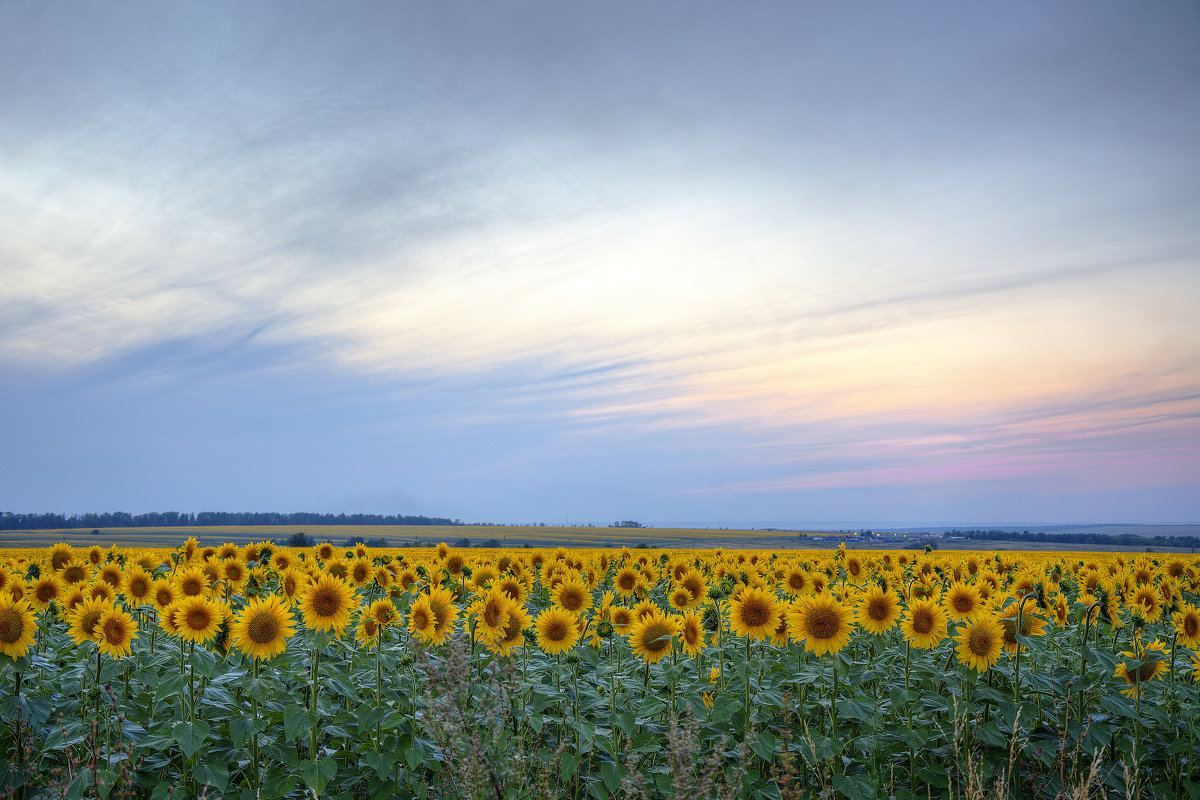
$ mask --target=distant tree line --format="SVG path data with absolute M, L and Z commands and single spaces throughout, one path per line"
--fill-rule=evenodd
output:
M 995 530 L 951 530 L 945 536 L 959 536 L 973 540 L 985 540 L 1110 545 L 1140 547 L 1165 547 L 1196 548 L 1200 547 L 1200 536 L 1142 536 L 1131 534 L 1075 533 L 1020 532 Z
M 265 512 L 218 512 L 207 511 L 195 513 L 163 512 L 149 512 L 135 515 L 123 512 L 89 513 L 66 516 L 52 513 L 26 514 L 0 511 L 0 530 L 36 530 L 77 528 L 90 529 L 129 527 L 247 526 L 302 525 L 461 525 L 461 520 L 420 516 L 368 514 L 328 514 L 305 512 L 287 513 Z

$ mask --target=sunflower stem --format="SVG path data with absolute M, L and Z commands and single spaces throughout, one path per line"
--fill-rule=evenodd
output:
M 317 741 L 318 737 L 317 728 L 317 710 L 318 678 L 320 658 L 320 642 L 314 642 L 312 667 L 311 688 L 312 711 L 314 716 L 314 722 L 310 734 L 310 749 L 311 757 L 315 762 L 318 758 L 317 749 Z
M 751 644 L 749 634 L 745 639 L 746 662 L 745 667 L 744 709 L 745 729 L 746 736 L 749 735 L 751 721 L 750 694 Z
M 257 794 L 260 783 L 259 762 L 259 746 L 257 724 L 259 716 L 257 697 L 258 690 L 257 683 L 259 675 L 259 663 L 257 658 L 253 658 L 253 675 L 255 682 L 251 695 L 252 712 L 255 722 L 255 729 L 252 736 L 252 762 L 253 776 L 252 787 Z

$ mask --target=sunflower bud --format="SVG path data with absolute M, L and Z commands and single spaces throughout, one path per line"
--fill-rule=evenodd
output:
M 596 631 L 598 636 L 605 639 L 611 638 L 616 630 L 609 620 L 602 620 L 597 626 Z

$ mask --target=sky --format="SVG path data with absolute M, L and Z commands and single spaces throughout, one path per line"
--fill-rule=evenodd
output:
M 258 510 L 421 514 L 484 522 L 702 524 L 1200 523 L 1200 5 L 1188 0 L 1142 4 L 1101 0 L 893 3 L 208 2 L 84 4 L 6 0 L 0 7 L 0 511 L 30 512 Z

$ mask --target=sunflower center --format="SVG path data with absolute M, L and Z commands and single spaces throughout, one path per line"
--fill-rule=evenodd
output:
M 1137 682 L 1143 682 L 1151 679 L 1156 675 L 1158 661 L 1150 661 L 1141 665 L 1136 671 Z
M 788 582 L 791 589 L 799 591 L 803 589 L 805 585 L 805 580 L 803 576 L 799 574 L 792 574 L 789 578 Z
M 742 619 L 748 627 L 756 627 L 766 624 L 770 616 L 769 609 L 766 604 L 757 598 L 753 598 L 746 601 L 742 606 Z
M 424 609 L 414 609 L 412 613 L 412 618 L 415 625 L 418 630 L 423 629 L 429 625 L 429 616 Z
M 143 597 L 149 592 L 149 585 L 142 579 L 137 579 L 132 582 L 131 581 L 130 590 L 134 597 Z
M 162 591 L 157 596 L 157 602 L 164 607 L 170 604 L 174 599 L 172 594 L 168 591 Z
M 339 597 L 334 591 L 319 590 L 313 593 L 312 602 L 312 606 L 319 616 L 324 617 L 330 617 L 336 615 L 340 608 L 340 602 Z
M 1190 614 L 1184 618 L 1183 625 L 1184 634 L 1188 637 L 1196 637 L 1200 630 L 1200 617 Z
M 0 611 L 0 643 L 9 644 L 16 642 L 20 637 L 24 631 L 24 623 L 23 619 L 19 613 L 12 609 L 4 609 Z
M 993 637 L 988 631 L 976 629 L 971 631 L 967 641 L 967 645 L 970 652 L 975 656 L 982 657 L 989 655 L 993 646 Z
M 557 642 L 564 641 L 567 637 L 567 624 L 563 621 L 558 619 L 554 619 L 549 621 L 544 630 L 546 640 L 552 642 Z
M 184 594 L 191 596 L 197 596 L 202 590 L 201 582 L 197 579 L 193 578 L 187 578 L 180 585 Z
M 841 619 L 832 609 L 824 608 L 815 608 L 810 611 L 807 620 L 807 628 L 814 639 L 824 640 L 834 638 L 839 632 L 841 628 Z
M 72 584 L 81 582 L 84 577 L 84 572 L 82 568 L 77 566 L 73 566 L 63 570 L 63 579 Z
M 118 619 L 111 618 L 103 625 L 103 634 L 108 644 L 116 646 L 121 645 L 125 642 L 125 628 Z
M 102 612 L 98 611 L 90 611 L 81 617 L 80 622 L 80 629 L 88 635 L 92 635 L 95 627 L 98 622 Z
M 210 621 L 210 617 L 206 610 L 198 609 L 190 612 L 186 619 L 189 628 L 196 631 L 205 630 L 208 626 Z
M 501 609 L 498 602 L 488 602 L 484 608 L 483 618 L 486 625 L 490 628 L 496 628 L 499 624 Z
M 974 604 L 968 595 L 963 594 L 955 597 L 953 601 L 953 605 L 958 612 L 963 613 L 972 610 Z
M 275 615 L 268 611 L 260 611 L 251 618 L 247 627 L 248 636 L 254 643 L 262 645 L 274 642 L 281 632 L 281 627 L 279 621 Z
M 867 612 L 870 619 L 877 622 L 883 622 L 888 618 L 889 610 L 889 604 L 885 599 L 877 598 L 871 601 L 868 605 Z
M 434 616 L 436 626 L 439 630 L 445 626 L 447 619 L 448 610 L 445 604 L 439 601 L 435 601 L 431 603 L 431 610 Z
M 655 623 L 647 627 L 644 633 L 643 642 L 644 649 L 652 653 L 656 653 L 664 651 L 670 646 L 671 640 L 671 631 L 667 626 Z
M 366 580 L 368 576 L 368 568 L 364 565 L 356 565 L 354 572 L 354 576 L 355 580 L 361 582 Z
M 934 624 L 933 614 L 925 608 L 915 610 L 912 619 L 912 628 L 914 632 L 920 635 L 926 635 L 932 632 Z
M 46 603 L 55 598 L 56 594 L 53 584 L 48 583 L 39 585 L 35 594 L 39 602 Z
M 571 611 L 577 611 L 582 607 L 584 600 L 582 592 L 574 588 L 566 588 L 561 591 L 559 598 L 560 605 L 565 609 Z

